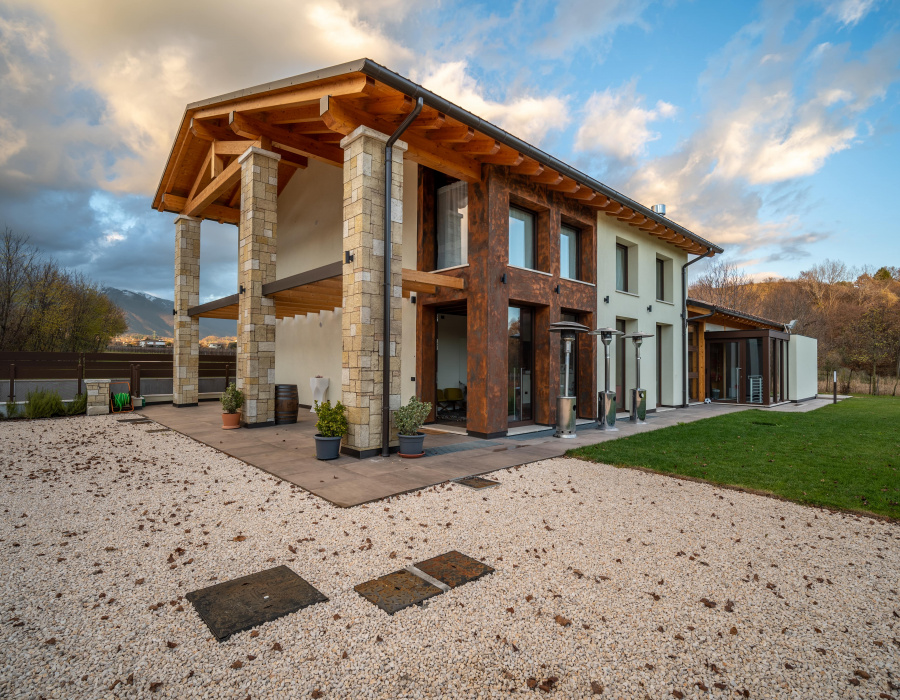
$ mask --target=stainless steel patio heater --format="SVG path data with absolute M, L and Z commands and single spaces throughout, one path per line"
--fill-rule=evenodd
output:
M 640 368 L 641 360 L 640 349 L 643 339 L 653 337 L 653 334 L 638 331 L 625 335 L 624 338 L 631 338 L 634 344 L 636 355 L 636 385 L 632 392 L 632 402 L 630 419 L 633 423 L 640 424 L 645 424 L 646 412 L 646 390 L 640 387 Z
M 590 331 L 587 327 L 579 323 L 567 321 L 561 321 L 550 324 L 550 333 L 560 333 L 562 344 L 561 349 L 564 355 L 564 377 L 562 390 L 557 398 L 557 413 L 556 430 L 553 437 L 564 438 L 576 438 L 576 397 L 566 395 L 570 384 L 571 356 L 574 346 L 574 342 L 577 334 Z
M 598 393 L 597 418 L 597 429 L 611 431 L 619 431 L 615 426 L 616 418 L 616 392 L 610 390 L 610 365 L 609 346 L 613 337 L 624 334 L 623 332 L 613 328 L 605 327 L 590 331 L 591 335 L 599 336 L 604 346 L 605 372 L 605 390 Z

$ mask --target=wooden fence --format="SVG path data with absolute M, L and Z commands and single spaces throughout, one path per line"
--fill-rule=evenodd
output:
M 8 378 L 8 401 L 15 401 L 16 380 L 77 380 L 77 394 L 82 394 L 84 379 L 105 379 L 130 381 L 132 396 L 141 396 L 141 379 L 167 379 L 173 377 L 173 359 L 171 351 L 167 354 L 159 353 L 125 352 L 117 353 L 32 352 L 0 352 L 0 378 Z M 206 354 L 201 352 L 199 359 L 199 378 L 224 378 L 226 386 L 235 377 L 236 365 L 236 356 L 217 353 Z

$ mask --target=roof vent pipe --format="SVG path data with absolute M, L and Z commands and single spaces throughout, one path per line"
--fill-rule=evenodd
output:
M 651 207 L 652 211 L 662 216 L 666 215 L 666 204 L 656 204 Z

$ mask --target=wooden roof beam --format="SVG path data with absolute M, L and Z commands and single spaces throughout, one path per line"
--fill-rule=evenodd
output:
M 412 130 L 408 130 L 401 138 L 408 144 L 407 158 L 425 166 L 469 182 L 478 182 L 481 178 L 481 168 L 480 164 Z M 337 100 L 330 96 L 324 96 L 320 102 L 320 111 L 326 124 L 333 130 L 346 135 L 350 133 L 361 124 L 385 133 L 392 133 L 393 129 L 373 116 L 357 110 L 351 105 Z M 436 132 L 427 132 L 429 136 Z
M 519 175 L 534 176 L 539 175 L 544 171 L 544 166 L 537 161 L 526 157 L 521 164 L 510 168 L 511 173 Z
M 458 126 L 447 126 L 431 131 L 426 135 L 428 139 L 435 141 L 447 143 L 465 143 L 471 141 L 475 136 L 474 128 L 462 125 Z
M 481 156 L 478 158 L 480 162 L 488 164 L 512 166 L 516 166 L 522 163 L 524 156 L 520 153 L 502 146 L 501 151 L 493 155 Z
M 286 128 L 271 125 L 238 112 L 232 112 L 229 116 L 229 123 L 232 130 L 237 134 L 244 137 L 257 139 L 264 137 L 285 147 L 297 150 L 316 159 L 332 164 L 343 165 L 343 149 L 329 144 L 325 144 L 310 137 L 293 133 Z
M 300 124 L 310 122 L 317 122 L 321 121 L 318 106 L 318 99 L 302 106 L 285 109 L 275 109 L 267 111 L 267 123 L 276 125 L 287 124 Z
M 573 179 L 564 176 L 563 179 L 560 183 L 547 185 L 549 190 L 567 193 L 572 193 L 577 191 L 580 187 L 578 183 Z
M 196 217 L 200 215 L 203 211 L 236 182 L 240 179 L 241 171 L 241 164 L 236 159 L 224 169 L 220 175 L 213 180 L 198 194 L 188 199 L 183 211 L 185 215 Z
M 541 173 L 530 176 L 532 182 L 540 184 L 557 185 L 563 182 L 564 177 L 552 169 L 544 169 Z
M 240 220 L 240 213 L 239 209 L 229 207 L 221 205 L 210 205 L 205 208 L 200 217 L 205 219 L 212 220 L 222 223 L 238 224 Z M 163 197 L 161 210 L 176 213 L 183 213 L 188 200 L 184 197 L 166 193 Z
M 487 156 L 497 154 L 501 147 L 500 143 L 492 139 L 478 138 L 465 143 L 459 144 L 452 148 L 459 153 L 470 155 Z
M 570 198 L 584 202 L 590 202 L 599 196 L 590 188 L 582 185 L 576 190 L 568 194 Z

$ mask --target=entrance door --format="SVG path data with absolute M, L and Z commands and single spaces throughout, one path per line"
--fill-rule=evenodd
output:
M 616 403 L 617 411 L 622 412 L 626 410 L 625 382 L 625 364 L 626 342 L 622 335 L 615 336 L 616 348 L 616 362 L 615 375 Z M 626 331 L 626 321 L 617 319 L 615 323 L 615 328 L 624 334 Z
M 656 404 L 657 408 L 662 407 L 662 393 L 663 383 L 662 379 L 663 369 L 663 350 L 662 325 L 656 325 Z
M 740 341 L 728 341 L 726 342 L 710 342 L 709 347 L 709 356 L 708 367 L 709 375 L 710 397 L 713 401 L 730 402 L 743 402 L 742 391 L 740 356 Z
M 508 422 L 510 426 L 533 422 L 533 389 L 532 384 L 534 360 L 533 325 L 533 312 L 530 308 L 509 306 L 508 311 Z

